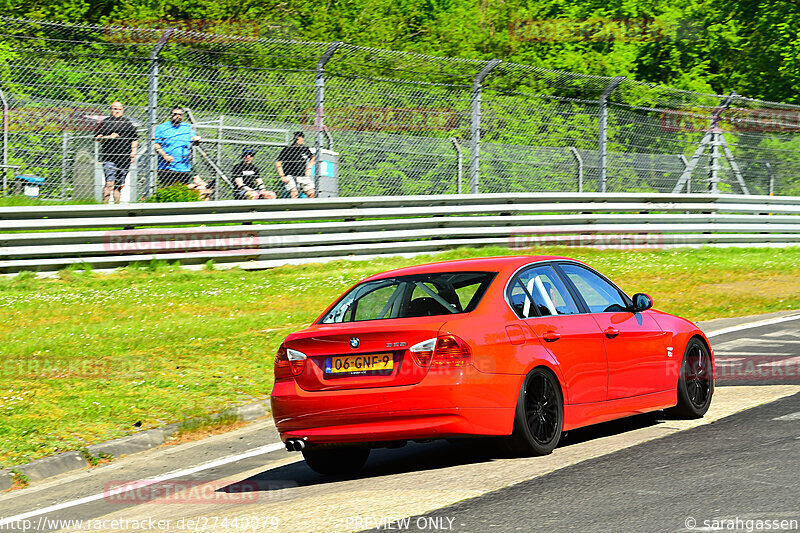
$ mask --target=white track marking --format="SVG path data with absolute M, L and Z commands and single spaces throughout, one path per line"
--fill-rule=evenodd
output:
M 800 340 L 790 339 L 778 339 L 750 338 L 746 338 L 741 340 L 752 343 L 772 345 L 800 344 Z M 728 344 L 727 342 L 722 344 Z
M 800 332 L 796 331 L 784 330 L 782 331 L 772 332 L 764 334 L 764 337 L 793 337 L 800 338 Z
M 790 316 L 742 324 L 710 332 L 706 334 L 707 337 L 711 337 L 753 328 L 777 324 L 790 321 L 800 320 L 800 315 L 794 315 Z
M 771 338 L 742 338 L 730 341 L 719 343 L 718 346 L 723 347 L 739 347 L 743 345 L 750 345 L 754 344 L 765 345 L 787 345 L 800 344 L 800 340 L 796 339 L 781 339 L 773 337 Z
M 743 339 L 735 339 L 733 340 L 715 344 L 715 351 L 723 350 L 728 349 L 732 349 L 745 347 L 745 348 L 749 346 L 749 343 L 744 342 Z
M 737 356 L 752 357 L 756 356 L 761 357 L 789 357 L 799 355 L 795 352 L 789 353 L 765 352 L 750 352 L 734 351 L 718 350 L 714 350 L 715 355 L 719 357 Z
M 800 420 L 800 412 L 795 412 L 779 417 L 771 419 L 774 421 L 789 421 Z M 800 439 L 800 436 L 796 438 Z
M 245 459 L 285 449 L 284 443 L 274 443 L 252 449 L 246 452 L 204 463 L 195 467 L 171 472 L 155 477 L 128 484 L 118 488 L 78 499 L 54 505 L 37 510 L 1 519 L 0 526 L 48 513 L 100 500 L 111 495 L 116 495 L 164 481 L 194 474 L 206 470 Z

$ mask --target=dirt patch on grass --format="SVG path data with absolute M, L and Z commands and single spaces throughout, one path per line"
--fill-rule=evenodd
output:
M 182 431 L 169 438 L 164 445 L 177 445 L 198 440 L 215 435 L 226 433 L 245 426 L 247 422 L 239 421 L 234 422 L 215 424 L 189 431 Z
M 783 296 L 791 297 L 800 294 L 800 278 L 785 276 L 777 276 L 766 279 L 749 279 L 732 282 L 723 283 L 719 283 L 707 286 L 707 290 L 722 293 L 729 295 L 737 295 L 766 298 L 779 298 Z

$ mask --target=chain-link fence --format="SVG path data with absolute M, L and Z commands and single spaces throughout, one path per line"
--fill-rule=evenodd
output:
M 800 106 L 758 101 L 741 96 L 692 93 L 628 80 L 552 71 L 506 62 L 433 57 L 350 45 L 216 35 L 179 30 L 89 26 L 3 18 L 0 41 L 0 93 L 3 105 L 3 194 L 61 201 L 100 201 L 103 197 L 102 151 L 95 136 L 113 101 L 121 101 L 138 134 L 139 146 L 122 198 L 134 201 L 152 194 L 159 186 L 157 171 L 165 163 L 151 142 L 157 126 L 168 120 L 171 108 L 180 105 L 202 142 L 191 150 L 191 171 L 214 183 L 214 199 L 233 198 L 232 168 L 241 161 L 242 148 L 252 148 L 266 186 L 285 196 L 275 165 L 276 156 L 298 130 L 306 131 L 306 143 L 318 156 L 312 170 L 319 195 L 337 196 L 529 191 L 698 192 L 800 194 Z

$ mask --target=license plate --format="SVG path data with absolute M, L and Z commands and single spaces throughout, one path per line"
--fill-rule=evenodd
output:
M 393 353 L 379 353 L 379 354 L 336 356 L 327 358 L 325 364 L 325 374 L 347 373 L 377 371 L 393 370 Z

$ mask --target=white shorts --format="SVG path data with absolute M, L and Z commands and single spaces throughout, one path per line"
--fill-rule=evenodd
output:
M 313 178 L 304 175 L 300 176 L 295 176 L 287 175 L 288 181 L 283 183 L 287 192 L 290 192 L 294 189 L 298 189 L 298 184 L 303 193 L 308 194 L 315 191 Z

